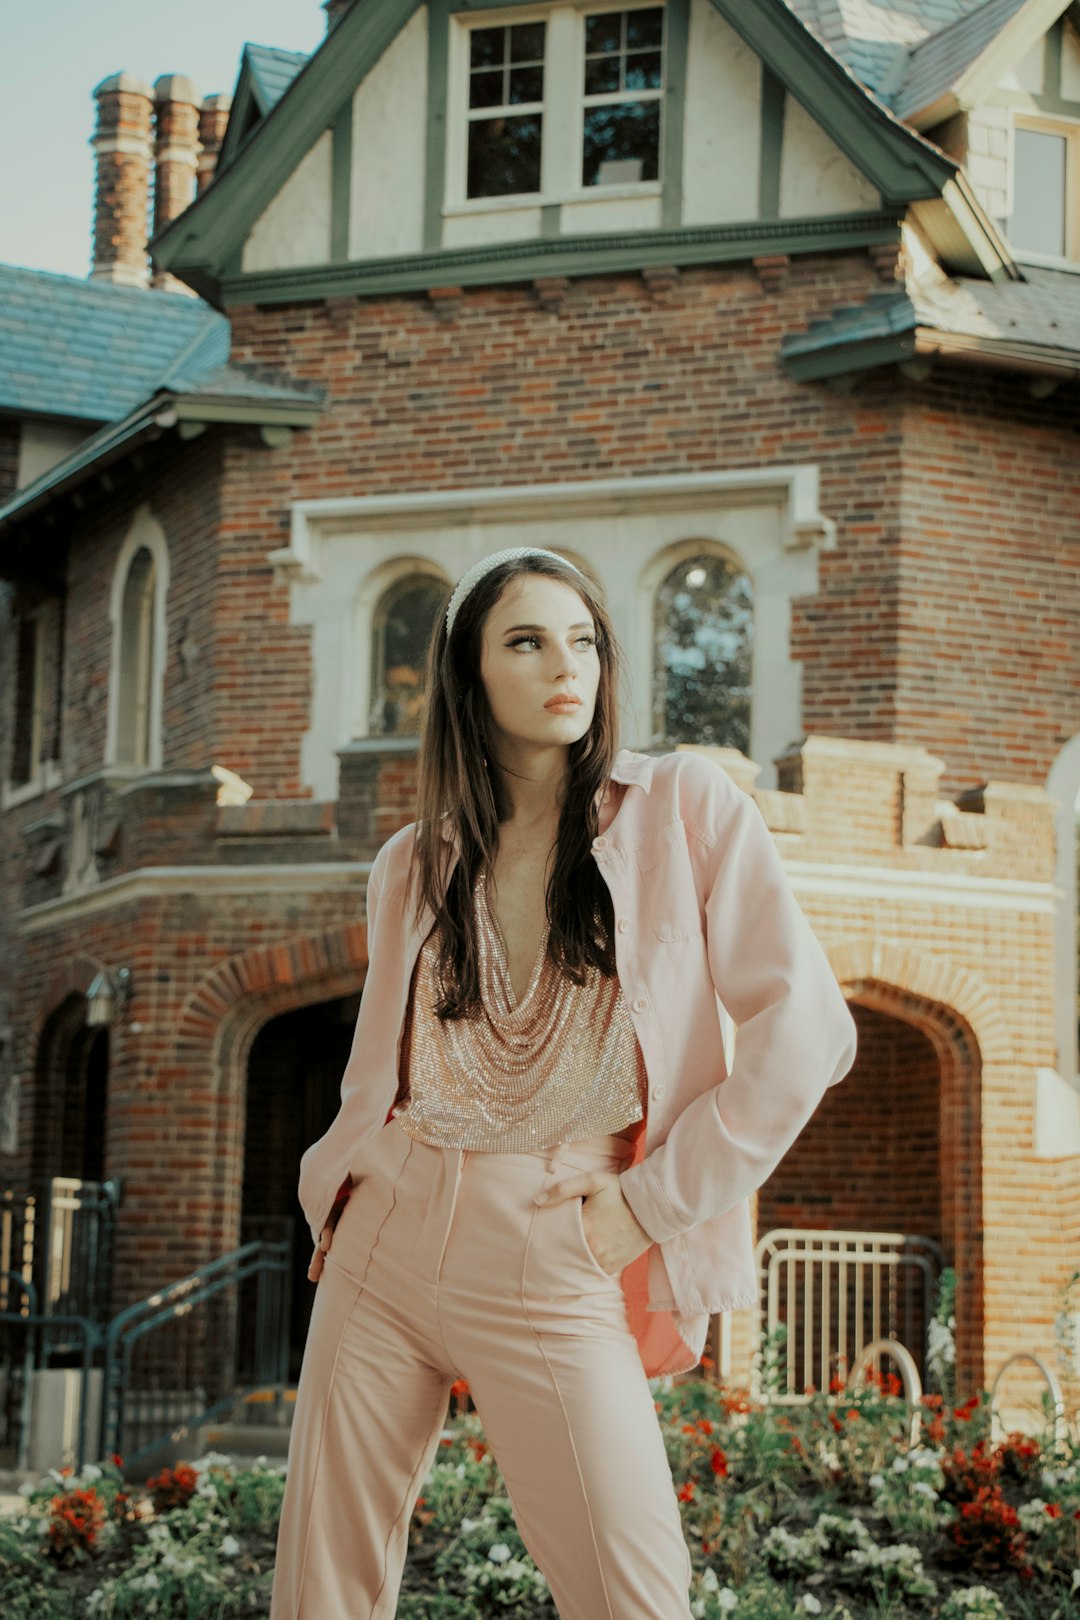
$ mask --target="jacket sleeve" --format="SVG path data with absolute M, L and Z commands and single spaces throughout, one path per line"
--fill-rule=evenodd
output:
M 710 973 L 716 993 L 736 1024 L 734 1060 L 727 1078 L 699 1096 L 676 1118 L 664 1143 L 620 1176 L 622 1190 L 635 1216 L 655 1242 L 662 1242 L 736 1206 L 763 1184 L 803 1129 L 828 1087 L 840 1081 L 853 1065 L 857 1042 L 855 1023 L 823 949 L 792 892 L 779 855 L 756 802 L 710 761 L 695 763 L 693 799 L 684 816 L 689 843 L 696 840 L 706 868 L 705 931 Z

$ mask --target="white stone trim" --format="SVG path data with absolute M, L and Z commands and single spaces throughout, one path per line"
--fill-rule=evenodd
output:
M 105 880 L 88 893 L 45 901 L 21 910 L 17 919 L 20 933 L 35 934 L 107 910 L 149 899 L 201 894 L 211 898 L 221 895 L 250 896 L 325 894 L 328 890 L 355 887 L 358 892 L 371 870 L 372 862 L 345 861 L 263 865 L 216 865 L 148 867 Z
M 898 870 L 854 863 L 828 863 L 784 858 L 785 871 L 795 892 L 844 899 L 877 899 L 905 905 L 947 906 L 951 909 L 992 910 L 1030 915 L 1054 915 L 1059 891 L 1052 883 L 928 870 Z M 778 848 L 783 852 L 785 835 L 777 835 Z
M 1061 750 L 1047 777 L 1046 791 L 1054 803 L 1055 885 L 1060 901 L 1055 918 L 1054 939 L 1054 989 L 1057 1071 L 1080 1091 L 1080 1054 L 1077 1036 L 1077 920 L 1080 903 L 1077 886 L 1076 847 L 1080 832 L 1080 736 L 1078 732 Z
M 114 565 L 109 604 L 111 645 L 106 741 L 104 764 L 117 764 L 117 736 L 119 724 L 119 688 L 123 600 L 130 567 L 138 551 L 145 547 L 153 557 L 155 573 L 153 685 L 150 698 L 149 754 L 146 769 L 156 769 L 162 766 L 162 714 L 167 645 L 166 599 L 169 582 L 169 553 L 164 531 L 152 514 L 149 503 L 145 502 L 136 509 Z
M 1054 1069 L 1037 1068 L 1035 1072 L 1035 1101 L 1033 1131 L 1033 1152 L 1037 1159 L 1054 1159 L 1080 1155 L 1080 1093 Z
M 375 578 L 388 582 L 399 564 L 439 574 L 452 584 L 478 559 L 502 547 L 537 544 L 581 559 L 601 589 L 626 656 L 630 690 L 623 711 L 621 741 L 632 747 L 646 744 L 651 732 L 652 599 L 658 567 L 672 566 L 679 548 L 723 551 L 750 574 L 755 606 L 755 693 L 749 752 L 764 765 L 761 787 L 775 786 L 774 759 L 802 734 L 801 667 L 790 657 L 790 599 L 817 593 L 817 551 L 835 547 L 835 524 L 819 510 L 819 467 L 791 464 L 675 474 L 314 499 L 292 505 L 290 544 L 268 554 L 277 579 L 290 586 L 290 623 L 312 627 L 313 709 L 301 756 L 302 780 L 320 800 L 337 796 L 337 750 L 366 731 L 371 597 Z

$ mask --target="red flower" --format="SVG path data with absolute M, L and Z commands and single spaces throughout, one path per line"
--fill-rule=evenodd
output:
M 451 1385 L 450 1394 L 455 1397 L 461 1398 L 469 1394 L 469 1385 L 467 1380 L 463 1378 L 459 1378 Z
M 717 1447 L 711 1452 L 710 1465 L 714 1474 L 719 1477 L 727 1477 L 729 1472 L 728 1461 L 724 1452 L 721 1448 Z
M 695 1487 L 695 1482 L 689 1479 L 678 1492 L 678 1501 L 689 1501 L 693 1499 Z
M 829 1385 L 829 1392 L 835 1394 L 843 1392 L 846 1386 L 844 1378 L 837 1374 L 831 1378 Z
M 1045 1511 L 1048 1517 L 1052 1519 L 1057 1519 L 1062 1517 L 1062 1508 L 1060 1504 L 1056 1503 L 1047 1503 L 1045 1506 Z

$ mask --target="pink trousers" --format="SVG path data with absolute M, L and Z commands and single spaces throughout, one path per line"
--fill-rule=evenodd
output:
M 654 1401 L 629 1324 L 619 1278 L 606 1274 L 586 1244 L 580 1197 L 536 1206 L 535 1192 L 584 1170 L 620 1170 L 633 1154 L 633 1144 L 612 1134 L 529 1153 L 495 1153 L 435 1147 L 414 1141 L 395 1118 L 363 1143 L 351 1168 L 355 1185 L 337 1226 L 316 1293 L 296 1399 L 278 1541 L 270 1620 L 389 1620 L 396 1612 L 413 1508 L 438 1449 L 454 1380 L 465 1378 L 508 1493 L 523 1542 L 548 1581 L 561 1620 L 689 1620 L 690 1558 Z

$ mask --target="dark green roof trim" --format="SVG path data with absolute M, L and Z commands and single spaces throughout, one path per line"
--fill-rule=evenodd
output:
M 670 230 L 679 226 L 683 216 L 683 181 L 686 132 L 686 87 L 688 67 L 690 24 L 690 0 L 667 0 L 665 11 L 665 78 L 663 103 L 661 226 Z
M 244 48 L 239 76 L 235 87 L 229 119 L 218 160 L 217 173 L 231 163 L 257 123 L 273 108 L 309 59 L 305 53 L 290 52 L 248 43 Z
M 222 283 L 224 304 L 281 303 L 351 295 L 368 296 L 421 291 L 444 285 L 478 286 L 563 276 L 607 274 L 659 265 L 683 266 L 743 260 L 765 254 L 796 254 L 842 251 L 895 241 L 900 227 L 900 212 L 890 211 L 717 226 L 530 239 L 518 242 L 488 244 L 340 265 L 241 274 Z
M 152 240 L 149 249 L 156 266 L 176 270 L 188 284 L 213 286 L 228 251 L 244 240 L 252 226 L 325 130 L 420 4 L 422 0 L 366 0 L 349 8 L 324 42 L 298 74 L 287 91 L 251 133 L 237 157 L 189 207 Z
M 811 33 L 782 0 L 710 0 L 714 7 L 786 86 L 788 90 L 880 192 L 887 205 L 937 197 L 959 167 L 940 150 L 905 126 Z
M 785 370 L 797 381 L 823 380 L 832 377 L 862 372 L 888 365 L 895 365 L 914 358 L 917 352 L 916 333 L 913 328 L 882 336 L 866 337 L 849 341 L 830 347 L 819 346 L 804 353 L 787 352 L 786 344 L 782 357 Z
M 322 396 L 304 388 L 259 382 L 225 365 L 182 392 L 162 389 L 122 420 L 101 429 L 31 483 L 20 489 L 0 509 L 0 532 L 13 520 L 21 521 L 130 454 L 139 444 L 154 440 L 181 423 L 251 425 L 268 428 L 312 426 L 322 413 Z

